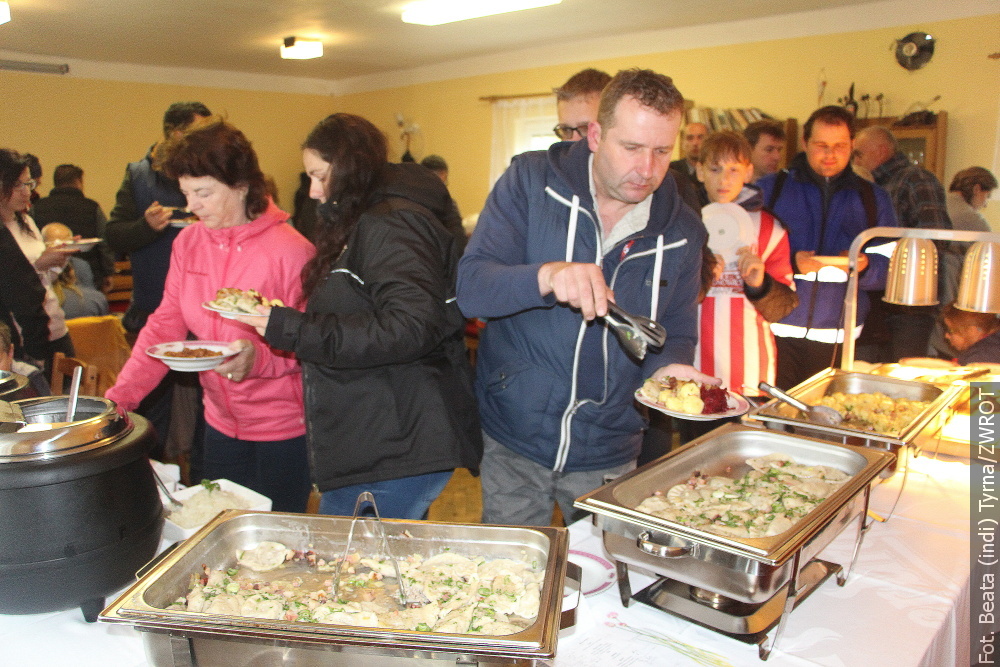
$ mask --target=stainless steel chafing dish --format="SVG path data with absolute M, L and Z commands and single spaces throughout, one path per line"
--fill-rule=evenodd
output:
M 191 575 L 200 572 L 203 564 L 212 568 L 231 567 L 236 550 L 249 548 L 262 541 L 278 541 L 292 548 L 308 548 L 334 557 L 343 553 L 351 522 L 350 518 L 231 510 L 222 513 L 139 578 L 137 582 L 101 613 L 101 621 L 130 624 L 142 631 L 149 661 L 155 665 L 269 665 L 273 664 L 318 665 L 396 665 L 405 658 L 408 664 L 476 664 L 528 665 L 555 655 L 567 561 L 568 533 L 564 528 L 528 528 L 382 520 L 392 551 L 398 555 L 416 553 L 430 556 L 447 550 L 464 555 L 536 560 L 545 572 L 539 613 L 534 623 L 520 633 L 503 636 L 464 635 L 267 620 L 164 610 L 170 603 L 187 592 Z
M 935 426 L 943 409 L 954 402 L 958 389 L 952 386 L 934 384 L 836 369 L 826 369 L 786 393 L 810 405 L 818 403 L 822 397 L 837 392 L 852 394 L 879 392 L 893 398 L 928 401 L 929 405 L 911 422 L 896 433 L 878 433 L 864 430 L 845 424 L 833 426 L 817 424 L 808 420 L 802 413 L 788 405 L 773 399 L 750 411 L 746 418 L 749 422 L 757 419 L 769 428 L 837 442 L 887 450 L 899 456 L 905 445 L 912 445 L 920 432 Z M 898 467 L 895 463 L 886 470 L 890 475 Z
M 833 573 L 842 584 L 847 575 L 840 566 L 816 560 L 816 556 L 853 521 L 857 526 L 855 557 L 863 539 L 870 487 L 881 471 L 892 463 L 894 457 L 887 452 L 838 444 L 764 429 L 731 424 L 723 426 L 677 450 L 576 500 L 575 506 L 593 512 L 595 524 L 604 531 L 605 548 L 616 559 L 623 604 L 630 604 L 632 595 L 628 578 L 629 565 L 648 569 L 663 578 L 634 598 L 748 642 L 760 644 L 762 658 L 771 650 L 762 646 L 767 635 L 801 599 Z M 851 475 L 848 481 L 785 533 L 772 537 L 739 539 L 719 536 L 634 510 L 641 501 L 653 493 L 685 482 L 696 470 L 707 476 L 739 477 L 750 469 L 744 460 L 773 453 L 788 454 L 801 464 L 831 466 Z

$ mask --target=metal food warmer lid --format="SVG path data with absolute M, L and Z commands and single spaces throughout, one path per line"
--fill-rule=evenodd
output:
M 10 371 L 0 370 L 0 398 L 6 395 L 13 393 L 22 389 L 27 385 L 29 381 L 27 377 Z
M 852 438 L 881 444 L 889 449 L 912 443 L 916 436 L 945 408 L 953 403 L 960 388 L 954 385 L 944 386 L 864 373 L 827 368 L 787 392 L 790 396 L 810 405 L 818 404 L 822 397 L 836 393 L 855 394 L 880 392 L 892 398 L 927 401 L 928 405 L 910 422 L 897 431 L 890 433 L 880 433 L 844 424 L 834 426 L 819 424 L 809 420 L 800 411 L 776 399 L 772 399 L 760 406 L 751 410 L 745 419 L 762 421 L 768 426 L 783 425 L 797 432 L 821 438 L 852 442 Z
M 25 461 L 48 460 L 92 450 L 112 443 L 132 430 L 132 423 L 126 415 L 118 411 L 115 403 L 107 399 L 94 397 L 79 397 L 73 420 L 66 421 L 69 399 L 66 395 L 27 399 L 8 403 L 0 401 L 0 408 L 11 408 L 0 412 L 0 464 Z
M 525 558 L 545 568 L 538 615 L 531 625 L 517 634 L 498 636 L 454 634 L 250 618 L 165 609 L 173 602 L 186 594 L 192 575 L 200 573 L 206 564 L 209 568 L 232 568 L 236 551 L 251 548 L 263 541 L 277 541 L 293 549 L 311 549 L 332 559 L 343 554 L 351 522 L 351 518 L 227 509 L 147 571 L 139 580 L 101 613 L 99 620 L 132 625 L 143 631 L 147 646 L 158 637 L 192 637 L 193 649 L 197 653 L 199 637 L 206 641 L 226 640 L 237 665 L 243 651 L 250 651 L 249 643 L 271 643 L 291 649 L 296 647 L 325 648 L 338 652 L 357 651 L 386 656 L 455 660 L 457 656 L 486 656 L 491 660 L 532 661 L 554 657 L 558 635 L 567 564 L 568 532 L 566 528 L 495 526 L 422 522 L 382 519 L 393 555 L 418 553 L 426 557 L 448 551 L 472 557 L 480 554 L 489 558 Z
M 607 531 L 635 538 L 643 531 L 652 531 L 673 538 L 676 545 L 699 545 L 691 554 L 700 561 L 720 562 L 728 560 L 719 556 L 719 551 L 773 566 L 784 563 L 830 523 L 842 508 L 861 493 L 896 458 L 893 454 L 880 450 L 846 445 L 758 428 L 728 424 L 577 499 L 574 506 L 594 513 L 597 525 Z M 657 491 L 664 491 L 689 479 L 696 470 L 707 476 L 739 477 L 751 468 L 745 462 L 746 458 L 766 456 L 773 453 L 788 454 L 801 464 L 831 466 L 849 474 L 850 479 L 788 530 L 776 536 L 753 538 L 725 537 L 648 514 L 635 509 L 645 499 Z

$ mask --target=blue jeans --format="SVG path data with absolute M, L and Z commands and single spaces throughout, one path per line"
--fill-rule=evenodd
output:
M 225 478 L 247 487 L 271 499 L 273 511 L 305 512 L 310 489 L 308 456 L 305 435 L 285 440 L 264 442 L 241 440 L 227 436 L 206 423 L 203 474 L 209 479 Z
M 440 494 L 453 474 L 452 470 L 437 472 L 390 480 L 352 485 L 323 492 L 318 513 L 326 515 L 352 516 L 358 495 L 366 490 L 374 495 L 379 514 L 383 518 L 418 520 L 425 518 L 429 506 Z

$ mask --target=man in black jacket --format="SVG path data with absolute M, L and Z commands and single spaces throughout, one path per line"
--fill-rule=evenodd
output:
M 36 201 L 31 214 L 39 229 L 50 222 L 60 222 L 69 227 L 73 234 L 85 238 L 104 238 L 107 219 L 99 203 L 84 196 L 83 189 L 83 170 L 79 166 L 71 164 L 63 164 L 56 167 L 53 173 L 54 186 L 49 195 Z M 103 241 L 91 249 L 80 253 L 79 257 L 87 262 L 91 267 L 94 279 L 94 286 L 100 289 L 106 287 L 114 268 L 113 257 L 108 245 Z

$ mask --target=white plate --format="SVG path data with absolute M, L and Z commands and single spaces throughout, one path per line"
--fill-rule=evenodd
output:
M 646 406 L 673 417 L 694 421 L 708 421 L 741 416 L 750 410 L 750 402 L 740 394 L 727 390 L 727 404 L 730 408 L 722 413 L 704 414 L 692 414 L 670 410 L 660 403 L 653 401 L 642 395 L 640 390 L 635 391 L 635 397 L 637 401 Z
M 91 249 L 102 240 L 99 238 L 88 238 L 84 239 L 67 241 L 56 244 L 50 245 L 49 248 L 57 250 L 78 251 L 86 251 Z
M 616 579 L 615 568 L 609 561 L 600 556 L 577 550 L 569 550 L 567 559 L 581 567 L 582 572 L 581 591 L 584 596 L 591 596 L 600 594 L 613 584 Z
M 219 484 L 221 490 L 229 491 L 248 500 L 250 505 L 249 509 L 256 511 L 270 511 L 272 507 L 272 500 L 248 488 L 226 479 L 219 479 L 214 481 Z M 199 530 L 201 525 L 191 528 L 183 528 L 171 521 L 168 514 L 164 523 L 162 538 L 171 541 L 185 540 Z M 194 495 L 203 488 L 200 483 L 175 492 L 171 492 L 171 496 L 177 500 L 182 502 Z M 164 507 L 168 512 L 172 507 L 171 503 L 164 497 L 161 489 L 160 496 Z
M 234 319 L 238 316 L 261 317 L 265 317 L 267 316 L 255 313 L 248 313 L 221 309 L 210 304 L 210 302 L 203 302 L 202 307 L 210 311 L 214 312 L 227 319 Z
M 713 253 L 721 255 L 726 266 L 734 265 L 738 260 L 735 250 L 745 246 L 754 246 L 754 224 L 747 211 L 740 205 L 731 203 L 727 204 L 713 203 L 702 208 L 703 223 L 709 235 L 708 244 Z
M 238 354 L 238 351 L 231 349 L 228 342 L 194 340 L 186 341 L 167 342 L 151 346 L 145 351 L 149 356 L 161 360 L 171 369 L 186 372 L 199 372 L 214 369 L 228 358 Z M 185 348 L 202 348 L 222 352 L 222 356 L 188 358 L 167 356 L 163 352 L 172 351 L 179 351 Z

